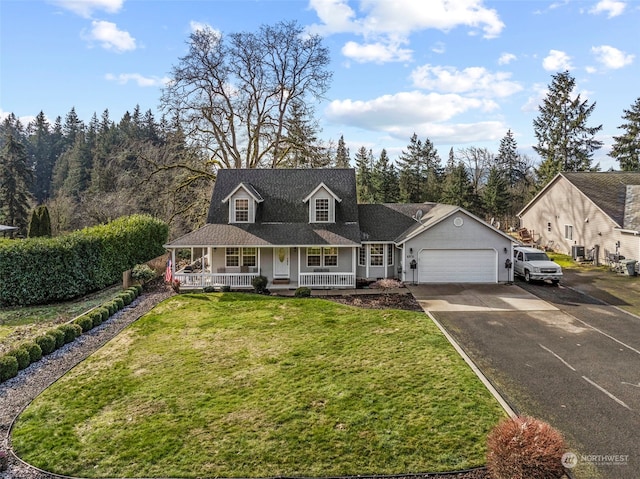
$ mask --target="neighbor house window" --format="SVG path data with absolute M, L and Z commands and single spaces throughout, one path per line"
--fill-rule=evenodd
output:
M 226 267 L 235 267 L 240 266 L 240 248 L 234 247 L 230 248 L 226 248 L 225 258 L 226 262 L 225 261 Z
M 390 244 L 388 245 L 387 246 L 387 264 L 388 266 L 392 266 L 394 263 L 394 249 L 392 245 Z
M 329 199 L 323 198 L 319 198 L 315 200 L 315 222 L 329 222 Z
M 257 264 L 257 252 L 256 248 L 250 247 L 252 248 L 242 248 L 242 266 L 255 267 Z
M 571 225 L 565 225 L 565 239 L 572 240 L 573 240 L 573 226 Z
M 370 266 L 384 266 L 384 244 L 372 244 L 370 247 Z
M 358 265 L 361 266 L 366 266 L 366 247 L 359 247 L 358 250 Z
M 551 232 L 551 222 L 548 222 L 547 225 L 547 231 L 550 232 Z
M 239 198 L 235 200 L 235 222 L 249 222 L 249 200 L 245 198 Z

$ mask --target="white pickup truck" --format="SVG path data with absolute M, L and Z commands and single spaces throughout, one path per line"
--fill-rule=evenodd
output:
M 561 266 L 551 260 L 544 251 L 529 247 L 520 247 L 518 246 L 514 248 L 514 271 L 515 275 L 523 277 L 525 281 L 540 280 L 540 281 L 549 280 L 554 284 L 558 284 L 563 275 Z

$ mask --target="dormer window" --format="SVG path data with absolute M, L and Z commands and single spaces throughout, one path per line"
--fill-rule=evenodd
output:
M 317 198 L 315 201 L 315 222 L 329 222 L 330 219 L 329 200 L 328 198 Z
M 245 198 L 235 198 L 235 223 L 245 223 L 249 221 L 249 199 Z

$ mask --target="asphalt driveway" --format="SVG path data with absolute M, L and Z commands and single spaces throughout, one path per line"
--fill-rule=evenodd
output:
M 565 434 L 578 458 L 578 466 L 574 471 L 577 478 L 593 477 L 594 471 L 606 478 L 637 479 L 640 475 L 640 319 L 565 286 L 516 284 L 512 285 L 442 285 L 411 287 L 411 291 L 425 309 L 447 330 L 515 410 L 548 421 Z

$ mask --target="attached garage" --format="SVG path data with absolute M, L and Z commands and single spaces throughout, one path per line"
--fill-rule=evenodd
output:
M 422 249 L 418 254 L 418 283 L 498 283 L 498 255 L 495 249 Z

